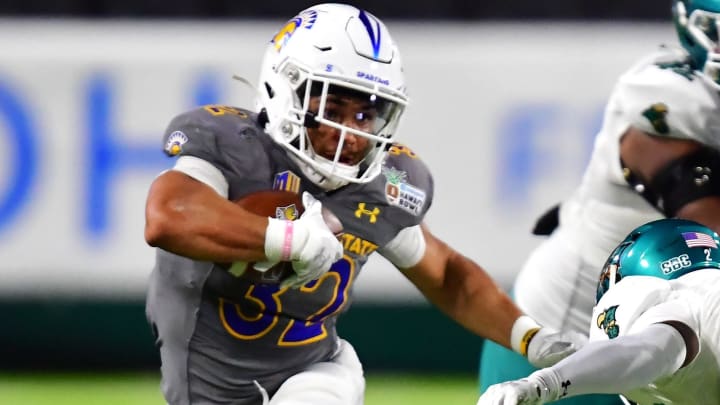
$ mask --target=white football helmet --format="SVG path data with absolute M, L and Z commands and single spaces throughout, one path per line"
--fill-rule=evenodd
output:
M 276 142 L 285 147 L 299 164 L 306 176 L 325 190 L 331 190 L 350 183 L 367 183 L 380 173 L 382 162 L 394 139 L 400 118 L 408 101 L 400 55 L 384 24 L 370 13 L 348 5 L 338 4 L 321 4 L 306 9 L 285 24 L 268 45 L 261 68 L 258 90 L 257 107 L 266 131 Z M 371 131 L 363 131 L 329 120 L 324 112 L 327 95 L 340 92 L 365 97 L 378 112 Z M 333 160 L 316 154 L 307 136 L 307 127 L 315 127 L 321 124 L 330 126 L 340 131 L 340 138 Z M 346 134 L 367 138 L 370 145 L 363 160 L 355 165 L 341 163 L 340 158 Z M 309 111 L 310 96 L 320 96 L 318 111 Z

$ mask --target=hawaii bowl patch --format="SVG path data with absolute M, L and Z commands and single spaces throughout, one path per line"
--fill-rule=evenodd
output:
M 407 173 L 393 168 L 383 168 L 383 172 L 387 180 L 385 189 L 387 201 L 391 205 L 396 206 L 416 216 L 421 214 L 426 199 L 426 195 L 425 191 L 407 182 Z

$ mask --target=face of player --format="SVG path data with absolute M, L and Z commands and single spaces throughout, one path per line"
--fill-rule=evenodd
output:
M 366 100 L 348 95 L 339 95 L 329 94 L 326 103 L 323 118 L 349 128 L 365 132 L 372 133 L 375 127 L 378 113 L 375 107 Z M 340 141 L 343 131 L 329 125 L 321 124 L 316 128 L 308 128 L 307 132 L 314 151 L 321 156 L 329 160 L 334 160 L 336 151 Z M 370 140 L 364 137 L 345 131 L 342 152 L 338 162 L 349 165 L 356 165 L 364 159 L 370 148 Z M 320 106 L 320 97 L 310 97 L 309 110 L 317 114 Z

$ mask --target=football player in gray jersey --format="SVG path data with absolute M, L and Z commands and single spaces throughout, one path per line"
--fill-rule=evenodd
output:
M 351 345 L 336 335 L 335 318 L 350 306 L 354 281 L 371 253 L 378 252 L 390 261 L 438 307 L 470 331 L 515 350 L 542 366 L 554 363 L 584 343 L 574 335 L 562 335 L 541 326 L 520 311 L 479 266 L 434 236 L 421 222 L 433 199 L 433 180 L 426 166 L 409 148 L 395 143 L 394 136 L 407 101 L 400 55 L 384 24 L 371 14 L 349 5 L 324 4 L 305 9 L 287 23 L 269 43 L 261 70 L 257 107 L 253 110 L 214 105 L 201 107 L 173 118 L 165 134 L 165 152 L 177 158 L 174 168 L 157 176 L 147 198 L 145 239 L 158 250 L 148 292 L 147 315 L 156 335 L 161 356 L 162 391 L 170 404 L 272 404 L 343 405 L 363 403 L 364 371 Z M 262 190 L 284 190 L 302 195 L 305 211 L 299 218 L 270 218 L 252 213 L 232 202 Z M 291 263 L 294 274 L 277 284 L 255 283 L 235 270 L 257 261 L 268 267 L 282 261 Z M 344 233 L 340 242 L 321 218 L 321 206 L 329 208 L 342 222 Z M 216 263 L 232 263 L 230 269 Z

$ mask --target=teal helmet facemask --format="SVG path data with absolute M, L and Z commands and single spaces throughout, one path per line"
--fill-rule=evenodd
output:
M 600 301 L 603 295 L 623 278 L 630 276 L 650 276 L 670 280 L 696 270 L 711 268 L 720 269 L 720 238 L 713 230 L 696 222 L 679 219 L 661 219 L 641 226 L 632 231 L 611 253 L 603 267 L 597 287 L 596 302 Z
M 718 32 L 720 31 L 720 0 L 676 0 L 673 4 L 673 19 L 680 42 L 689 54 L 695 69 L 702 71 L 716 88 L 720 91 L 720 40 Z

